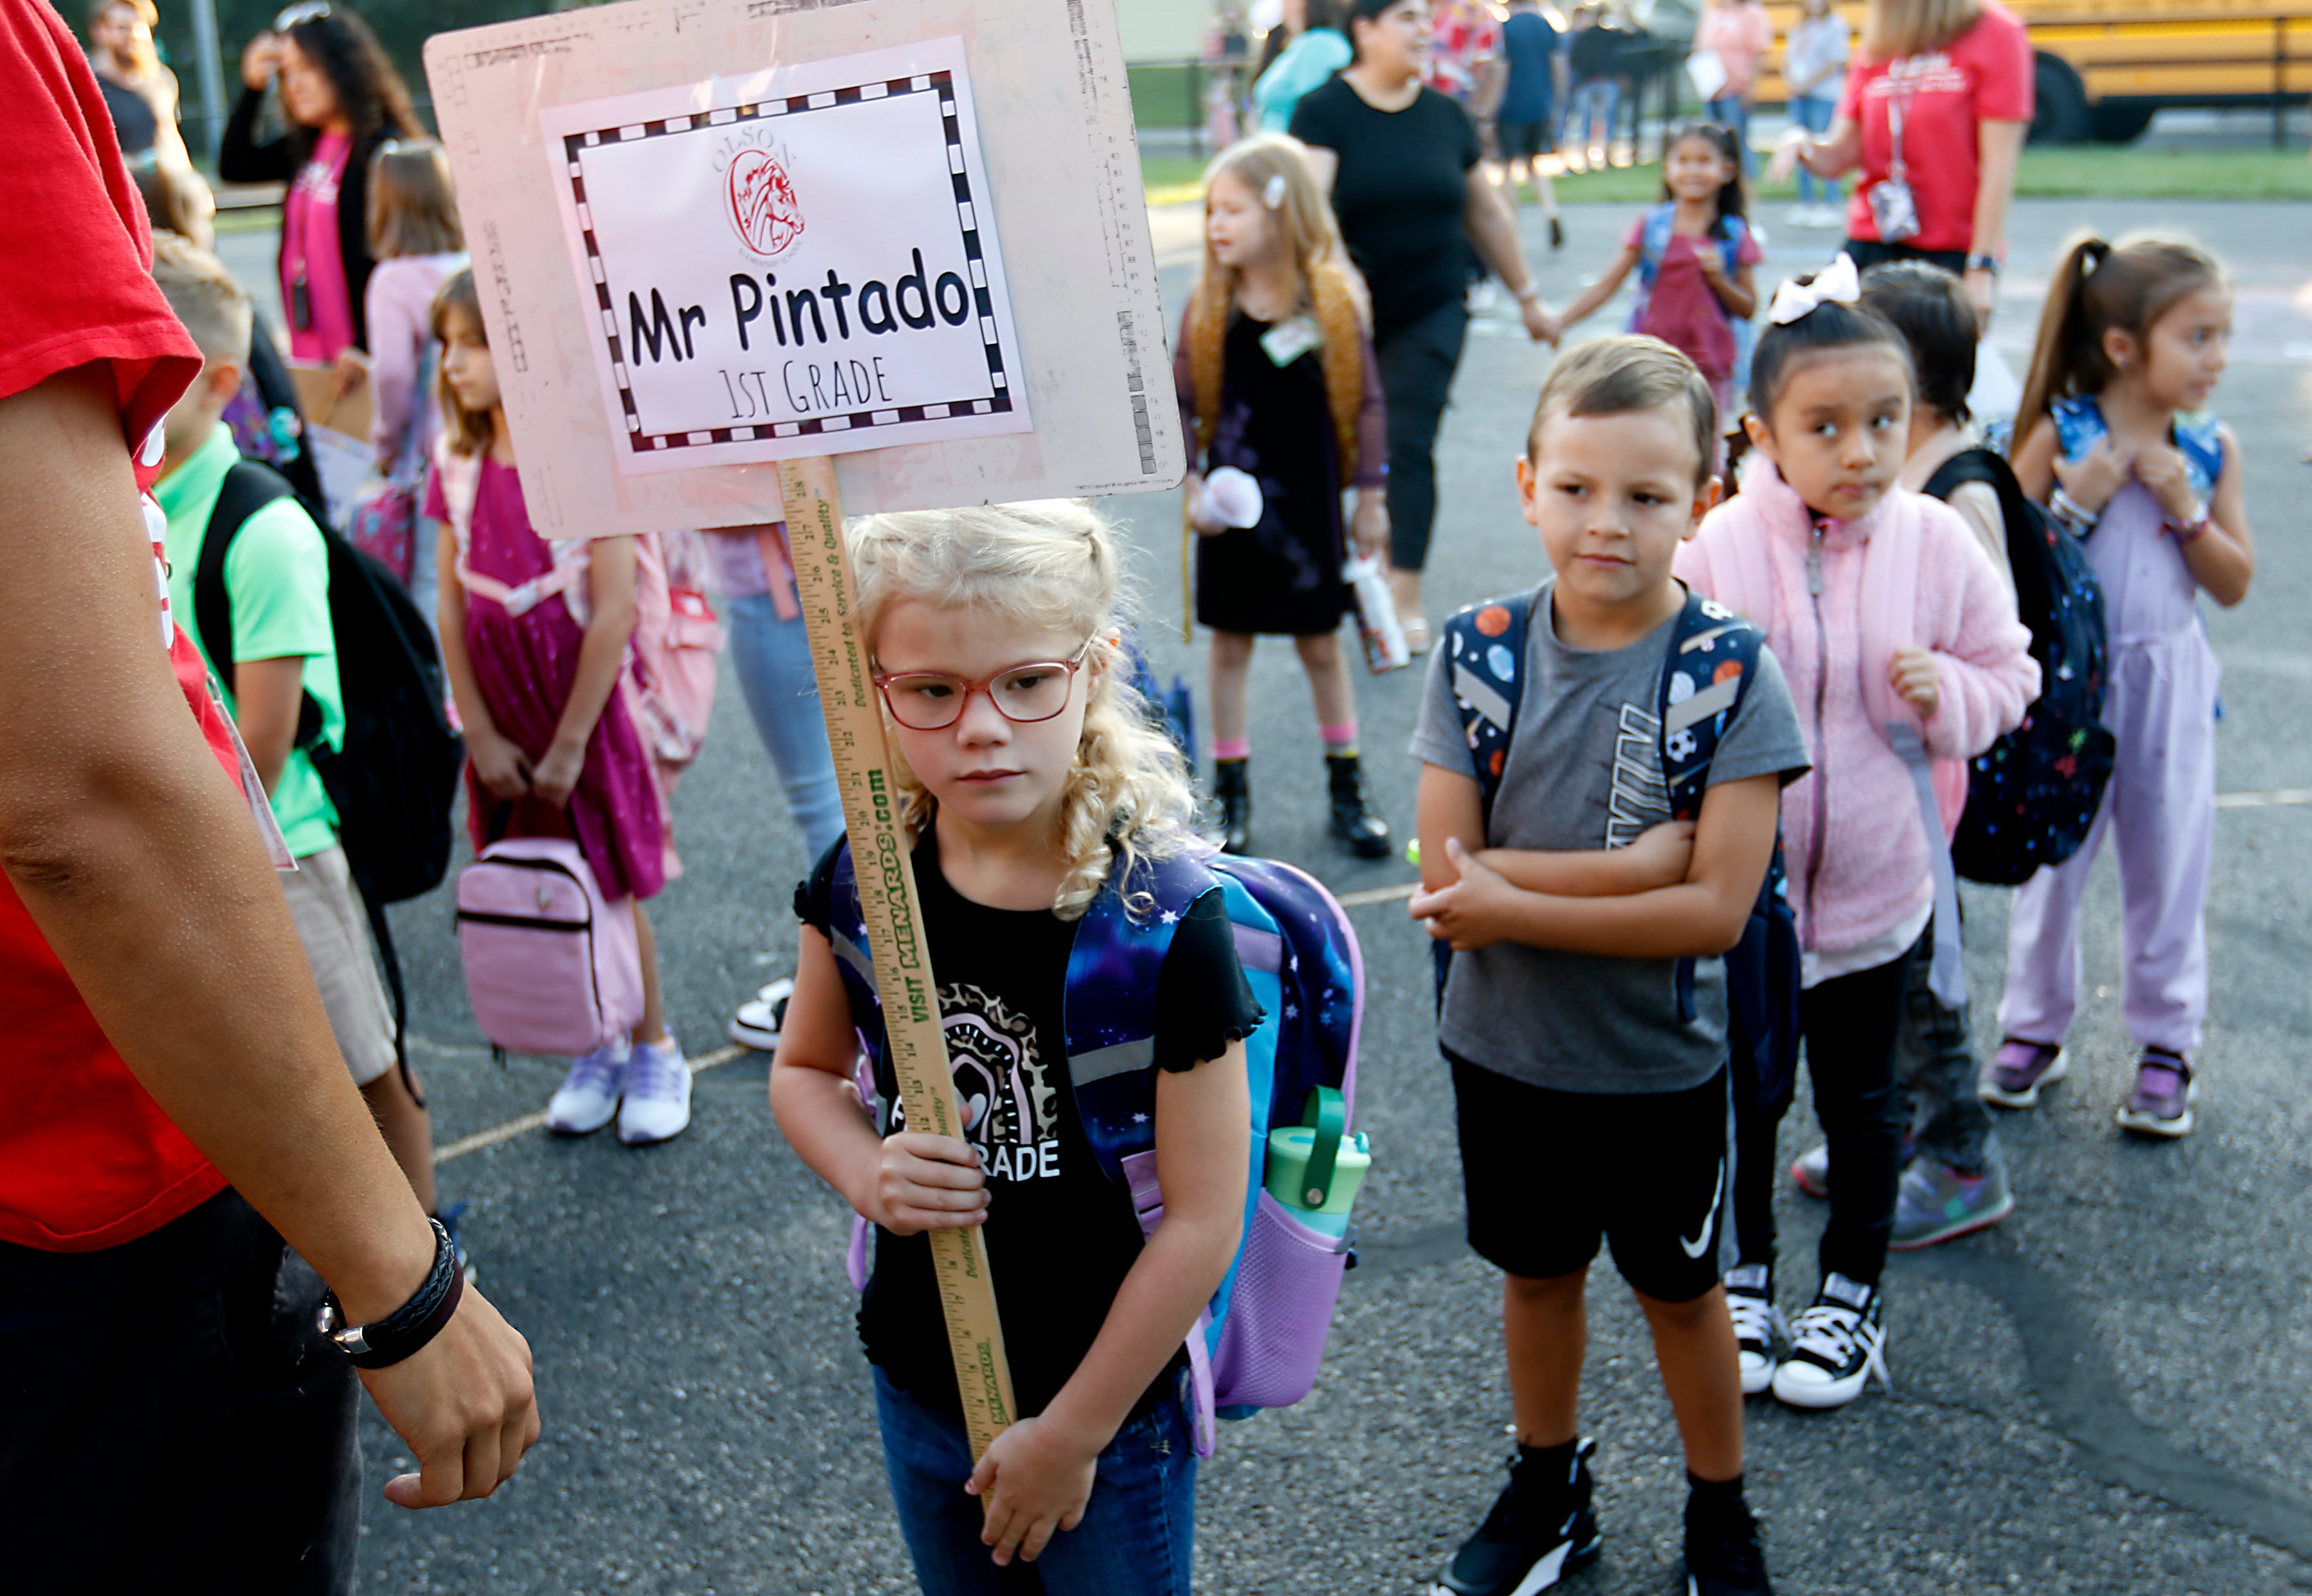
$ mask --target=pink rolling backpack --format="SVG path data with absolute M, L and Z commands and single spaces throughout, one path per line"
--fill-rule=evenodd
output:
M 477 1025 L 495 1048 L 504 1052 L 576 1057 L 630 1030 L 643 1016 L 642 982 L 632 899 L 607 900 L 576 843 L 564 838 L 526 837 L 495 841 L 458 877 L 456 920 L 469 1000 Z

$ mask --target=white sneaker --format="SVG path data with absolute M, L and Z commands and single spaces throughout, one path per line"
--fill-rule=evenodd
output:
M 1771 1299 L 1770 1272 L 1765 1266 L 1746 1265 L 1730 1271 L 1725 1278 L 1726 1296 L 1737 1337 L 1742 1390 L 1745 1397 L 1763 1393 L 1772 1385 L 1779 1362 L 1779 1337 L 1787 1337 L 1788 1328 Z
M 774 1051 L 778 1045 L 786 1004 L 795 987 L 793 979 L 783 978 L 762 987 L 756 999 L 741 1005 L 726 1030 L 731 1041 L 759 1051 Z
M 676 1039 L 670 1031 L 661 1043 L 634 1046 L 626 1079 L 625 1099 L 619 1112 L 619 1139 L 629 1145 L 662 1142 L 681 1133 L 690 1122 L 692 1076 Z
M 1814 1410 L 1840 1407 L 1860 1396 L 1872 1373 L 1891 1389 L 1884 1357 L 1883 1303 L 1879 1290 L 1834 1273 L 1826 1278 L 1814 1302 L 1792 1325 L 1792 1355 L 1773 1373 L 1773 1395 L 1788 1405 Z
M 606 1125 L 618 1107 L 626 1079 L 631 1049 L 627 1039 L 621 1036 L 574 1060 L 563 1083 L 550 1101 L 547 1112 L 547 1128 L 559 1135 L 580 1136 L 590 1134 Z
M 1792 206 L 1785 215 L 1787 224 L 1795 228 L 1806 229 L 1818 225 L 1817 207 L 1802 204 Z

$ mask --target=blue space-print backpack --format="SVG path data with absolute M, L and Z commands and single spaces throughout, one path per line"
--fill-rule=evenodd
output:
M 1689 592 L 1668 646 L 1658 694 L 1659 739 L 1670 813 L 1689 821 L 1698 815 L 1719 739 L 1741 701 L 1765 640 L 1762 630 L 1719 603 Z M 1725 953 L 1730 1038 L 1736 1081 L 1754 1089 L 1756 1107 L 1778 1103 L 1794 1083 L 1800 1040 L 1800 953 L 1779 837 L 1759 893 L 1739 943 Z M 1448 665 L 1486 818 L 1501 784 L 1521 694 L 1527 638 L 1535 594 L 1528 592 L 1483 601 L 1450 616 L 1442 629 Z M 1694 1020 L 1694 960 L 1679 960 L 1677 979 L 1681 1020 Z M 1442 941 L 1435 942 L 1437 995 L 1441 1004 L 1453 952 Z
M 2092 826 L 2115 761 L 2115 740 L 2101 721 L 2108 662 L 2105 606 L 2095 568 L 2079 541 L 2025 494 L 2006 460 L 1985 448 L 1954 454 L 1924 485 L 1924 493 L 1941 500 L 1967 481 L 1989 485 L 1998 495 L 2019 616 L 2032 634 L 2031 653 L 2041 668 L 2041 690 L 2021 723 L 1970 762 L 1965 809 L 1950 845 L 1954 868 L 1969 880 L 1997 886 L 2019 886 L 2044 865 L 2060 865 L 2078 851 Z
M 1078 925 L 1064 984 L 1064 1021 L 1070 1085 L 1093 1153 L 1104 1172 L 1128 1191 L 1145 1237 L 1163 1216 L 1154 1145 L 1156 1004 L 1161 967 L 1179 917 L 1209 891 L 1221 891 L 1243 970 L 1264 1016 L 1245 1043 L 1252 1132 L 1244 1235 L 1237 1258 L 1187 1344 L 1195 1397 L 1198 1454 L 1212 1454 L 1214 1416 L 1234 1418 L 1300 1401 L 1313 1386 L 1349 1257 L 1347 1239 L 1310 1230 L 1263 1188 L 1269 1130 L 1297 1123 L 1320 1087 L 1336 1093 L 1344 1116 L 1352 1111 L 1365 979 L 1358 941 L 1341 905 L 1312 877 L 1282 862 L 1192 852 L 1137 862 L 1127 883 L 1112 877 Z M 879 1062 L 886 1044 L 847 844 L 835 865 L 831 940 L 863 1041 Z M 854 1225 L 851 1265 L 854 1285 L 864 1285 L 864 1221 Z M 876 1103 L 872 1074 L 862 1070 L 862 1099 Z M 878 1128 L 889 1125 L 889 1104 L 877 1103 Z

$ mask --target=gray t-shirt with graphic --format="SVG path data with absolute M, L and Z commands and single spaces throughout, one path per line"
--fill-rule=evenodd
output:
M 1727 1001 L 1721 960 L 1696 960 L 1694 1021 L 1681 1021 L 1676 987 L 1677 961 L 1565 952 L 1507 943 L 1453 957 L 1439 1030 L 1440 1042 L 1453 1055 L 1514 1079 L 1553 1090 L 1594 1093 L 1643 1093 L 1684 1091 L 1704 1083 L 1728 1059 Z M 1554 636 L 1548 582 L 1534 593 L 1522 694 L 1486 840 L 1493 846 L 1558 853 L 1625 846 L 1670 816 L 1660 749 L 1660 681 L 1676 619 L 1625 649 L 1595 653 L 1569 647 Z M 1777 661 L 1762 647 L 1756 673 L 1717 745 L 1708 785 L 1778 773 L 1787 784 L 1810 764 L 1800 721 Z M 1459 772 L 1472 768 L 1464 712 L 1453 695 L 1450 648 L 1441 645 L 1432 655 L 1420 723 L 1411 750 L 1418 759 Z

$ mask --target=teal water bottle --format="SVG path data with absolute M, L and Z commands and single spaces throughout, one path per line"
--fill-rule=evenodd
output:
M 1270 1196 L 1311 1230 L 1336 1237 L 1345 1235 L 1351 1208 L 1372 1161 L 1369 1139 L 1365 1133 L 1346 1134 L 1346 1101 L 1337 1089 L 1319 1087 L 1310 1092 L 1300 1124 L 1275 1128 L 1269 1132 L 1264 1185 Z

